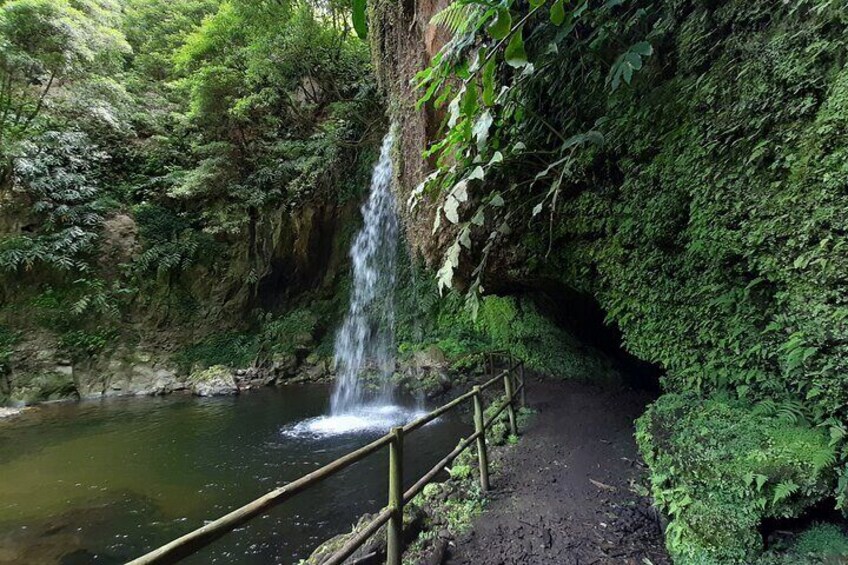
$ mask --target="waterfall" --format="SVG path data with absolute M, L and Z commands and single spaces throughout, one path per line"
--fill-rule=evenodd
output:
M 331 399 L 331 414 L 306 419 L 283 429 L 282 433 L 288 437 L 318 439 L 342 434 L 385 433 L 390 427 L 404 424 L 423 415 L 420 407 L 408 408 L 394 402 L 391 379 L 394 370 L 395 288 L 397 281 L 397 259 L 399 226 L 392 184 L 391 152 L 393 140 L 390 133 L 383 141 L 379 159 L 373 170 L 369 196 L 362 208 L 363 226 L 355 238 L 350 251 L 353 269 L 353 278 L 348 312 L 336 335 L 335 356 L 337 379 Z
M 366 400 L 361 380 L 364 373 L 369 371 L 377 374 L 379 387 L 375 401 L 379 404 L 391 403 L 392 388 L 390 382 L 394 366 L 394 327 L 395 323 L 394 292 L 397 276 L 397 252 L 399 229 L 395 198 L 392 188 L 392 172 L 391 153 L 393 138 L 390 132 L 383 140 L 379 159 L 373 170 L 369 196 L 362 208 L 363 226 L 355 238 L 350 251 L 353 269 L 353 279 L 348 313 L 336 336 L 335 345 L 335 356 L 337 379 L 331 402 L 331 413 L 335 415 L 351 413 L 362 407 Z

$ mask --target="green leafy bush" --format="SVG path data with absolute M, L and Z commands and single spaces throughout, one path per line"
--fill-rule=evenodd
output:
M 583 345 L 571 334 L 555 325 L 550 319 L 542 315 L 530 300 L 511 297 L 487 296 L 481 302 L 475 325 L 480 332 L 489 339 L 496 349 L 506 349 L 530 367 L 546 374 L 572 378 L 603 380 L 613 376 L 613 368 L 598 353 Z
M 105 349 L 109 344 L 114 342 L 118 335 L 114 328 L 106 327 L 99 327 L 93 330 L 75 330 L 69 331 L 61 335 L 59 342 L 61 348 L 70 355 L 72 359 L 78 361 L 95 355 Z
M 12 330 L 4 326 L 0 325 L 0 377 L 2 377 L 10 371 L 9 363 L 13 354 L 15 344 L 20 340 L 20 333 Z M 4 393 L 2 380 L 0 380 L 0 397 Z
M 209 259 L 223 251 L 210 236 L 202 231 L 202 224 L 195 218 L 179 214 L 174 210 L 153 204 L 147 203 L 136 206 L 133 211 L 145 249 L 134 263 L 135 268 L 144 273 L 150 271 L 168 272 L 173 271 L 178 272 L 183 271 L 202 259 Z
M 257 342 L 254 334 L 233 332 L 213 335 L 180 351 L 175 357 L 175 361 L 183 371 L 190 372 L 196 367 L 204 368 L 219 365 L 235 368 L 250 366 L 254 361 L 258 352 Z
M 666 543 L 674 561 L 685 564 L 751 563 L 762 550 L 762 540 L 757 528 L 763 519 L 794 516 L 832 492 L 834 477 L 832 469 L 837 454 L 826 430 L 813 426 L 802 417 L 797 402 L 766 402 L 755 404 L 721 395 L 703 399 L 694 393 L 663 395 L 637 422 L 636 438 L 651 472 L 651 489 L 656 503 L 670 518 Z
M 95 175 L 100 164 L 107 157 L 82 131 L 57 132 L 50 131 L 42 134 L 36 139 L 22 143 L 22 155 L 14 162 L 13 183 L 32 208 L 29 212 L 37 222 L 36 228 L 29 233 L 16 233 L 0 240 L 0 271 L 23 272 L 38 267 L 46 267 L 62 273 L 81 273 L 91 270 L 91 256 L 94 251 L 102 218 L 103 208 L 99 200 L 100 190 Z
M 801 534 L 794 547 L 794 551 L 801 556 L 828 558 L 848 557 L 848 535 L 838 526 L 834 524 L 816 524 Z

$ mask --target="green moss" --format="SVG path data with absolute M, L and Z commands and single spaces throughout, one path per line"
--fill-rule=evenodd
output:
M 827 558 L 848 557 L 848 535 L 839 527 L 833 524 L 816 524 L 801 534 L 794 547 L 794 552 L 801 556 Z
M 637 440 L 651 471 L 652 493 L 656 503 L 671 517 L 667 532 L 667 546 L 675 561 L 681 563 L 751 563 L 762 550 L 762 540 L 757 528 L 763 519 L 794 516 L 828 495 L 833 477 L 832 466 L 837 456 L 826 430 L 810 425 L 799 413 L 798 404 L 767 402 L 756 404 L 719 395 L 703 400 L 693 393 L 663 395 L 637 422 Z
M 542 315 L 530 300 L 515 297 L 486 296 L 482 302 L 475 325 L 478 330 L 489 339 L 496 349 L 505 349 L 523 361 L 530 367 L 546 374 L 569 378 L 604 381 L 615 378 L 615 373 L 608 361 L 597 352 L 584 345 L 571 334 L 558 327 L 548 318 Z

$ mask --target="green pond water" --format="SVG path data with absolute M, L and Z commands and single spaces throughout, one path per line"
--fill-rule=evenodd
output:
M 350 425 L 348 433 L 337 433 L 335 422 L 314 418 L 326 412 L 330 390 L 322 386 L 296 386 L 252 392 L 231 398 L 202 399 L 186 397 L 128 399 L 43 406 L 0 423 L 0 563 L 122 563 L 195 528 L 378 437 L 392 423 L 368 417 L 364 426 Z M 386 454 L 380 452 L 226 536 L 185 563 L 296 563 L 327 537 L 349 530 L 360 514 L 382 508 L 386 494 Z M 409 485 L 470 432 L 467 413 L 441 418 L 416 434 L 415 444 L 404 449 Z M 411 419 L 412 411 L 390 417 Z

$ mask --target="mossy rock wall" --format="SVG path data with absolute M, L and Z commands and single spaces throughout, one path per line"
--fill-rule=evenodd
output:
M 752 399 L 791 396 L 802 399 L 817 417 L 848 416 L 848 339 L 848 68 L 848 13 L 843 2 L 808 1 L 782 4 L 764 0 L 729 0 L 713 2 L 678 0 L 651 7 L 643 24 L 630 31 L 634 42 L 647 36 L 656 52 L 630 85 L 611 93 L 604 68 L 572 73 L 576 55 L 565 55 L 527 100 L 537 113 L 553 120 L 566 108 L 571 130 L 600 129 L 606 144 L 585 149 L 565 179 L 560 214 L 550 233 L 547 221 L 516 230 L 514 238 L 491 263 L 485 288 L 549 279 L 594 296 L 624 334 L 625 347 L 639 357 L 667 369 L 666 388 L 679 391 L 729 389 Z M 414 249 L 426 249 L 431 223 L 425 213 L 409 223 L 407 232 Z M 408 103 L 411 94 L 398 85 L 394 91 L 396 104 Z M 406 25 L 421 26 L 422 14 L 410 14 Z M 385 64 L 398 64 L 399 56 L 382 56 Z M 440 251 L 431 249 L 430 261 L 439 261 Z M 414 151 L 404 148 L 405 160 L 413 159 Z M 419 158 L 418 165 L 424 173 L 429 167 Z M 406 66 L 390 69 L 401 75 Z
M 761 402 L 789 403 L 804 418 L 830 432 L 836 455 L 819 474 L 799 465 L 795 482 L 815 480 L 816 494 L 782 513 L 795 514 L 826 491 L 844 506 L 848 500 L 845 432 L 848 415 L 848 75 L 848 8 L 844 1 L 806 0 L 784 3 L 767 0 L 676 0 L 648 4 L 636 24 L 614 27 L 622 47 L 648 39 L 654 52 L 632 83 L 612 92 L 607 82 L 608 67 L 581 59 L 585 51 L 566 51 L 527 95 L 526 106 L 564 135 L 598 129 L 605 144 L 583 148 L 564 178 L 556 222 L 515 221 L 513 234 L 490 259 L 483 286 L 488 289 L 533 288 L 553 282 L 594 297 L 622 332 L 626 350 L 665 369 L 664 390 L 698 401 L 722 393 L 737 407 L 736 419 L 747 419 Z M 681 563 L 744 562 L 755 554 L 761 541 L 755 529 L 766 513 L 754 511 L 737 539 L 705 541 L 691 535 L 686 543 L 708 548 L 701 558 L 677 551 Z M 404 167 L 417 172 L 402 178 L 402 191 L 411 191 L 433 167 L 419 157 L 414 166 L 408 164 L 439 134 L 422 126 L 404 140 Z M 440 263 L 445 244 L 431 236 L 432 217 L 425 212 L 406 220 L 412 248 L 424 253 L 430 265 Z M 719 480 L 693 494 L 692 501 L 720 525 L 737 510 L 715 499 L 725 486 Z M 392 93 L 399 117 L 408 115 L 410 94 L 401 55 L 383 57 L 387 76 L 403 75 Z M 674 458 L 671 482 L 688 480 L 680 467 L 692 458 L 661 443 L 655 449 Z M 402 23 L 414 30 L 425 29 L 430 16 L 415 12 Z M 674 434 L 674 419 L 664 420 L 653 433 Z M 752 429 L 763 434 L 767 423 L 753 417 Z M 416 118 L 431 128 L 437 123 L 425 113 Z M 425 31 L 416 32 L 422 54 Z

